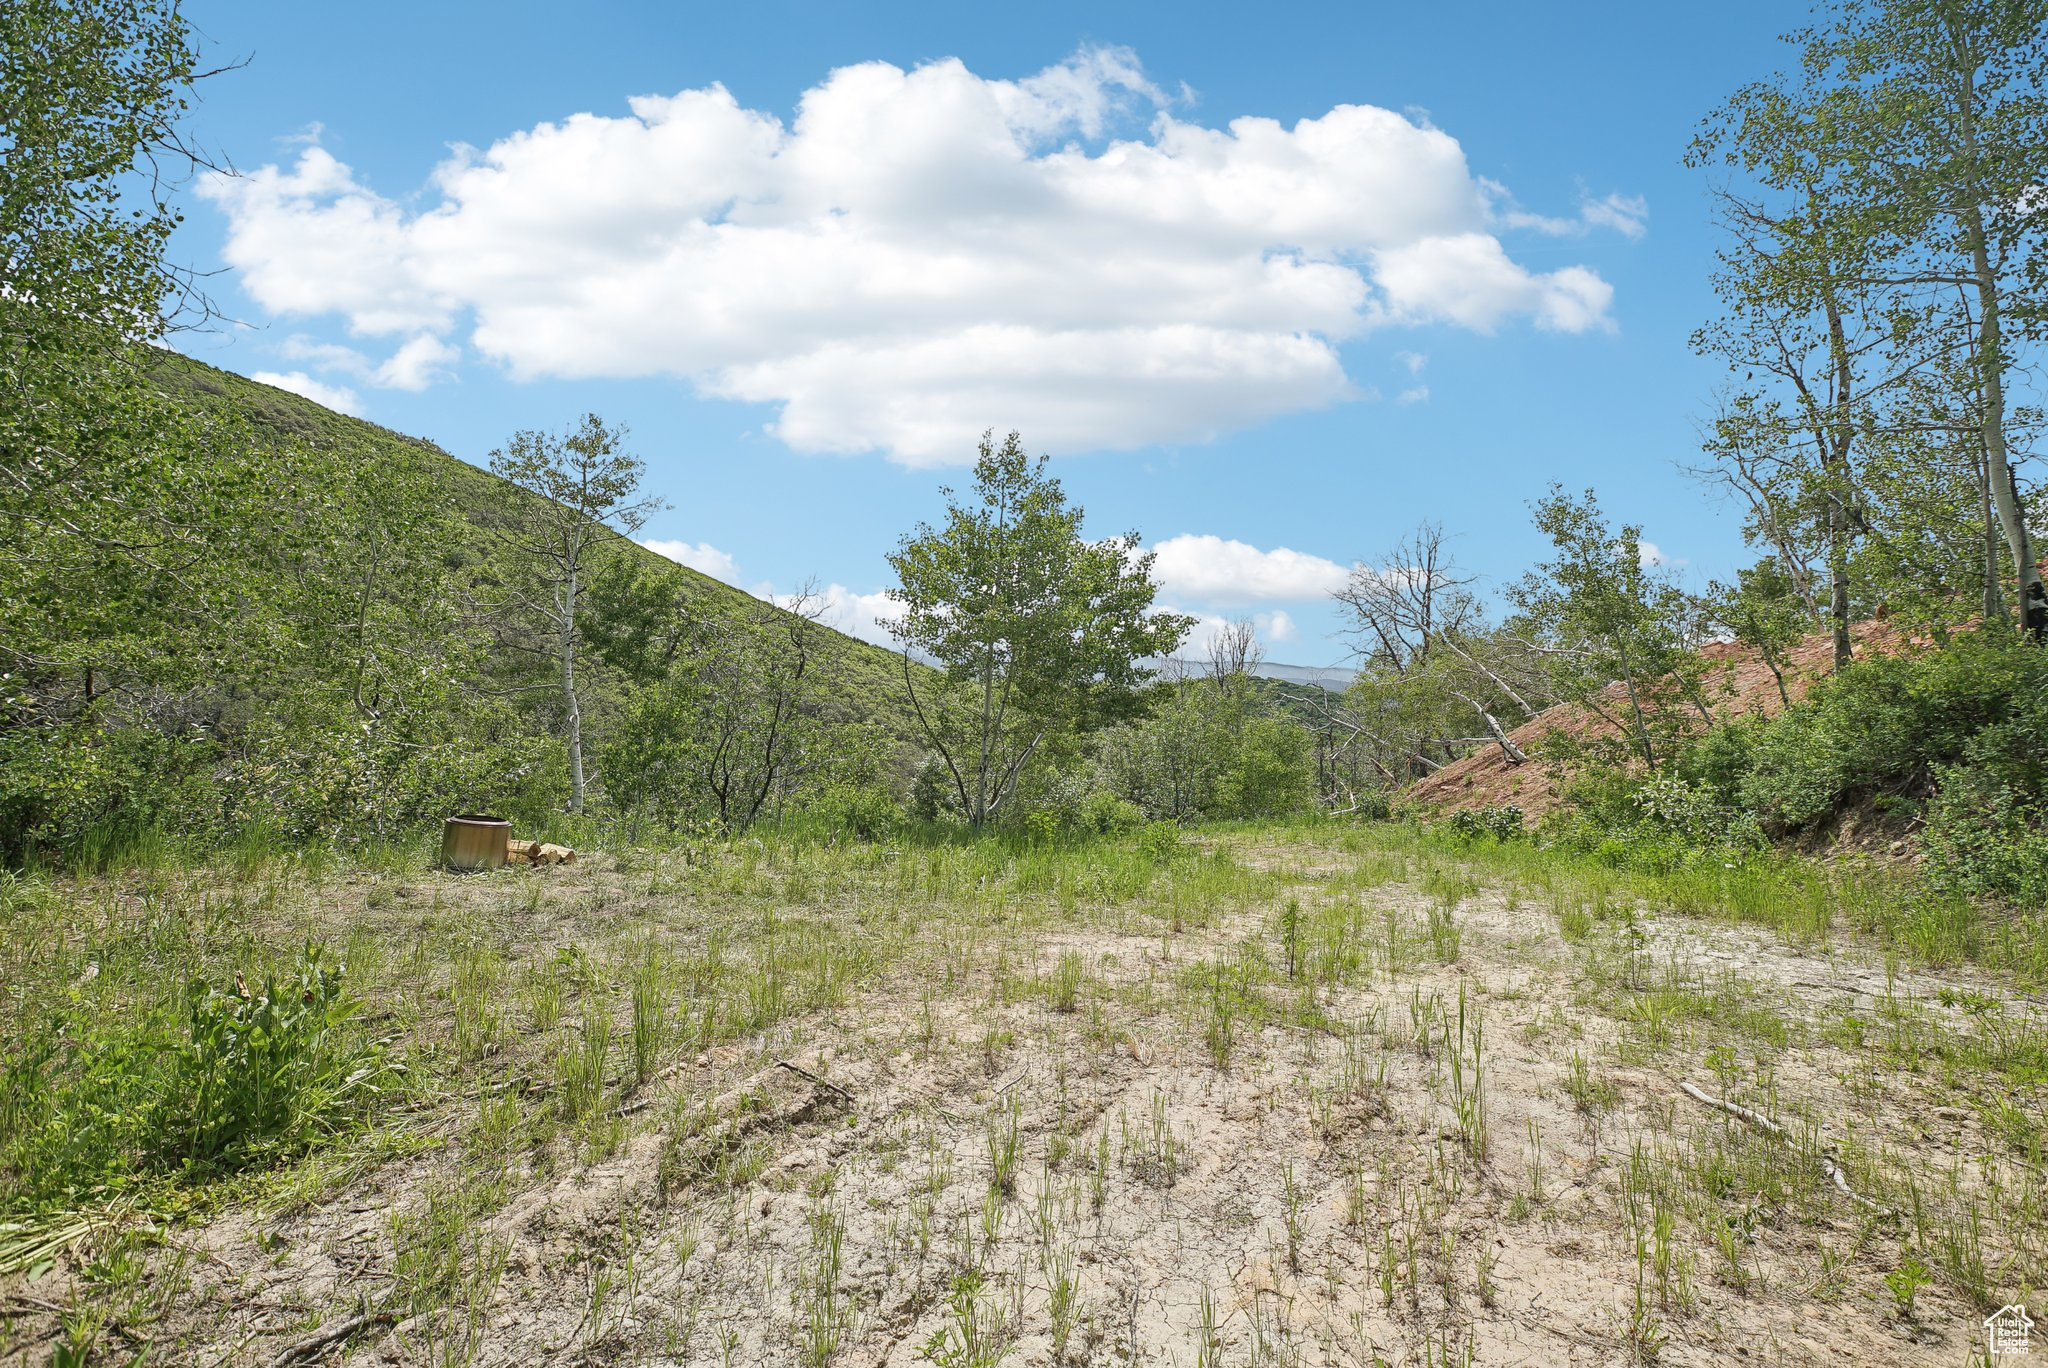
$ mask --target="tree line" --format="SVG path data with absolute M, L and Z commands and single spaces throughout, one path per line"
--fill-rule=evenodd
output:
M 1515 729 L 1558 702 L 1575 702 L 1606 721 L 1601 763 L 1617 774 L 1699 774 L 1701 736 L 1723 736 L 1702 645 L 1735 639 L 1767 665 L 1789 710 L 1786 653 L 1813 630 L 1828 632 L 1842 673 L 1856 665 L 1852 623 L 1880 613 L 1937 643 L 1971 632 L 2006 645 L 2047 628 L 2028 467 L 2041 420 L 2030 378 L 2041 344 L 2048 143 L 2041 0 L 1891 0 L 1826 7 L 1790 39 L 1791 70 L 1740 89 L 1707 117 L 1691 147 L 1725 230 L 1715 281 L 1722 308 L 1692 338 L 1729 376 L 1703 429 L 1699 478 L 1737 499 L 1757 562 L 1693 593 L 1588 491 L 1551 488 L 1531 508 L 1551 551 L 1517 581 L 1491 593 L 1457 563 L 1447 531 L 1431 523 L 1356 567 L 1338 598 L 1358 653 L 1359 679 L 1343 696 L 1261 680 L 1250 626 L 1237 623 L 1210 644 L 1206 670 L 1171 668 L 1192 623 L 1164 610 L 1137 533 L 1095 538 L 1042 457 L 989 432 L 940 522 L 910 530 L 891 555 L 897 655 L 883 668 L 824 627 L 812 592 L 773 605 L 711 590 L 630 543 L 655 508 L 625 429 L 590 414 L 560 432 L 515 432 L 489 462 L 507 486 L 472 485 L 432 449 L 363 425 L 269 412 L 270 398 L 167 356 L 175 332 L 208 316 L 200 282 L 166 260 L 179 180 L 208 166 L 180 131 L 202 62 L 177 6 L 157 0 L 27 0 L 0 12 L 0 854 L 84 852 L 159 831 L 396 838 L 462 806 L 605 819 L 634 834 L 802 816 L 865 835 L 905 819 L 1041 832 L 1305 811 L 1381 812 L 1404 787 L 1479 747 L 1528 763 Z M 1970 809 L 1988 832 L 2035 823 L 2039 784 L 2019 778 Z M 1743 807 L 1725 773 L 1711 801 Z

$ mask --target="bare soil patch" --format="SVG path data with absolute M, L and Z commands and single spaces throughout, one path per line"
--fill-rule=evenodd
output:
M 394 944 L 458 924 L 500 949 L 504 1045 L 365 1147 L 146 1248 L 152 1279 L 177 1281 L 157 1320 L 130 1328 L 161 1363 L 262 1364 L 361 1315 L 361 1330 L 301 1361 L 406 1364 L 1458 1364 L 1961 1363 L 1989 1305 L 2048 1281 L 2039 1155 L 2009 1112 L 2044 1105 L 2042 1005 L 1967 970 L 1901 970 L 1829 944 L 1788 946 L 1762 930 L 1603 904 L 1596 889 L 1492 886 L 1454 861 L 1230 837 L 1119 897 L 1114 870 L 1040 888 L 1019 871 L 1006 890 L 920 891 L 914 852 L 743 878 L 637 861 L 474 881 L 413 881 L 372 907 L 367 886 L 321 885 L 279 910 L 281 922 L 376 929 Z M 591 961 L 624 963 L 650 933 L 673 952 L 678 1012 L 763 987 L 762 956 L 889 945 L 885 960 L 811 1008 L 677 1042 L 653 1080 L 635 1088 L 613 1053 L 603 1111 L 572 1123 L 522 1124 L 561 1106 L 547 1060 L 570 1026 L 535 1027 L 522 983 L 572 945 Z M 34 1284 L 8 1284 L 2 1363 L 40 1362 L 64 1306 L 92 1303 L 93 1284 L 70 1265 Z M 1681 1081 L 1773 1117 L 1792 1139 L 1779 1140 L 1684 1095 Z M 743 988 L 706 978 L 707 956 L 754 974 Z M 423 956 L 422 1000 L 438 1000 L 448 968 Z M 1845 1197 L 1825 1176 L 1826 1156 L 1882 1214 Z M 1229 865 L 1235 893 L 1197 897 Z

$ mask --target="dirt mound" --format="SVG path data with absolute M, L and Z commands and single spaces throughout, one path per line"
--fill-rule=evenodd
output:
M 1509 734 L 1517 747 L 1532 757 L 1527 763 L 1512 765 L 1499 747 L 1490 745 L 1447 766 L 1412 786 L 1406 797 L 1439 814 L 1514 803 L 1532 820 L 1559 806 L 1571 772 L 1557 762 L 1537 757 L 1547 737 L 1559 732 L 1582 743 L 1620 735 L 1614 723 L 1590 707 L 1564 703 L 1548 709 Z M 1705 680 L 1710 709 L 1719 720 L 1773 715 L 1784 708 L 1775 678 L 1758 651 L 1735 643 L 1714 643 L 1701 651 L 1712 667 Z M 1804 698 L 1815 682 L 1833 672 L 1832 636 L 1816 633 L 1788 653 L 1783 665 L 1787 693 L 1796 701 Z M 1919 642 L 1887 621 L 1872 619 L 1853 625 L 1851 635 L 1855 654 L 1897 655 Z M 1628 706 L 1620 685 L 1610 685 L 1601 696 L 1600 707 L 1611 714 Z

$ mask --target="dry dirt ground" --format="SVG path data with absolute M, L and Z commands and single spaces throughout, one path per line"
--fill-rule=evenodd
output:
M 760 962 L 761 943 L 718 930 L 764 914 L 693 876 L 606 863 L 433 888 L 437 916 L 496 927 L 504 967 L 483 995 L 503 1033 L 468 1092 L 454 1085 L 381 1139 L 182 1231 L 150 1253 L 161 1319 L 109 1330 L 104 1361 L 226 1364 L 1179 1364 L 1961 1364 L 1973 1360 L 1987 1304 L 2040 1291 L 2048 1265 L 2037 1128 L 2042 1089 L 1999 1072 L 2048 1048 L 2041 1003 L 1963 970 L 1911 971 L 1843 945 L 1787 946 L 1765 931 L 1616 905 L 1600 887 L 1508 885 L 1453 858 L 1253 833 L 1184 856 L 1217 895 L 1119 894 L 977 895 L 965 911 L 909 894 L 796 889 L 843 933 L 816 954 L 881 957 L 808 1007 L 739 1033 L 704 1026 L 683 1038 L 643 1088 L 621 1078 L 623 1007 L 603 1107 L 579 1122 L 527 1127 L 556 1106 L 530 974 L 571 945 L 595 959 L 650 926 L 672 938 L 682 1018 L 713 960 Z M 24 1301 L 66 1302 L 65 1271 L 12 1295 L 11 1363 L 40 1361 L 55 1319 Z M 418 919 L 421 877 L 373 910 L 358 889 L 329 889 L 294 917 Z M 437 1001 L 457 991 L 422 955 L 391 973 Z M 1781 1137 L 1689 1097 L 1685 1082 L 1780 1122 Z

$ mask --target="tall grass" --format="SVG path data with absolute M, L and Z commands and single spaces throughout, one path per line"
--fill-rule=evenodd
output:
M 1297 822 L 1285 829 L 1288 837 L 1370 858 L 1460 862 L 1496 881 L 1589 903 L 1605 898 L 1692 915 L 1767 926 L 1793 946 L 1813 946 L 1839 930 L 1858 935 L 1917 964 L 1936 966 L 1970 963 L 2013 974 L 2030 985 L 2048 984 L 2048 910 L 2000 905 L 1934 889 L 1910 867 L 1854 860 L 1826 862 L 1783 852 L 1768 852 L 1731 860 L 1718 851 L 1682 857 L 1664 849 L 1647 854 L 1642 865 L 1617 864 L 1602 855 L 1526 840 L 1463 837 L 1442 828 L 1410 822 L 1350 824 Z

